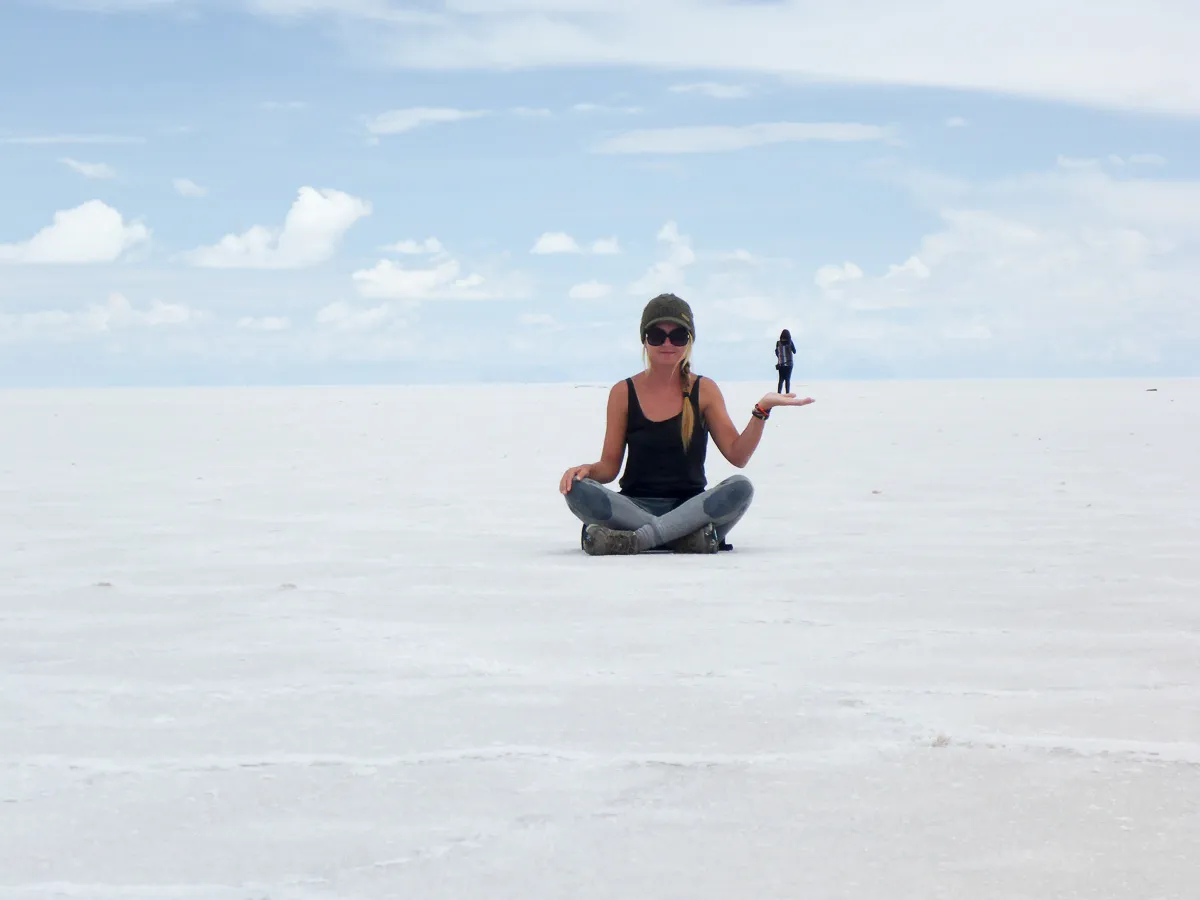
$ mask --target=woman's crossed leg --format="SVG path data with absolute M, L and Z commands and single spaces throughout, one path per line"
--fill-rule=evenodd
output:
M 664 513 L 656 515 L 630 498 L 587 478 L 575 481 L 566 495 L 567 508 L 587 526 L 584 535 L 584 549 L 598 554 L 633 553 L 659 548 L 688 550 L 692 552 L 713 552 L 725 543 L 725 537 L 744 515 L 753 499 L 753 485 L 745 475 L 735 474 Z

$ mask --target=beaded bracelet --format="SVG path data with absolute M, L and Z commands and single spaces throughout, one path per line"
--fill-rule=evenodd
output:
M 756 418 L 765 421 L 769 418 L 769 411 L 762 408 L 760 404 L 756 403 L 752 411 L 752 415 Z

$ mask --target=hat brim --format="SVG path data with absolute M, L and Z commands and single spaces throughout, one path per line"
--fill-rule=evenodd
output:
M 694 339 L 694 332 L 690 324 L 680 317 L 663 317 L 655 318 L 645 323 L 643 328 L 643 332 L 657 324 L 666 322 L 678 325 L 684 327 Z

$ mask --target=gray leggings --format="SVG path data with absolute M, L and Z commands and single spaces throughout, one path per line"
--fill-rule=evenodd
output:
M 702 493 L 680 503 L 668 499 L 632 498 L 618 493 L 591 479 L 576 480 L 566 495 L 566 502 L 572 513 L 584 523 L 602 525 L 619 530 L 639 532 L 639 544 L 644 549 L 651 549 L 690 534 L 711 523 L 721 541 L 745 514 L 753 498 L 753 486 L 746 476 L 735 474 Z

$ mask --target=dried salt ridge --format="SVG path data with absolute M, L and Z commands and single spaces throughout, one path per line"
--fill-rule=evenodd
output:
M 1192 898 L 1200 824 L 1200 476 L 1200 383 L 1157 379 L 1153 394 L 1140 381 L 802 384 L 816 405 L 775 414 L 747 474 L 758 488 L 752 510 L 730 537 L 736 551 L 709 556 L 585 557 L 556 485 L 563 469 L 600 452 L 605 386 L 480 387 L 454 416 L 437 388 L 0 393 L 0 848 L 0 898 L 275 900 L 418 897 L 505 900 L 780 897 L 843 898 Z M 743 419 L 763 386 L 722 384 L 733 412 Z M 539 424 L 516 446 L 510 422 Z M 733 472 L 713 451 L 710 481 Z

